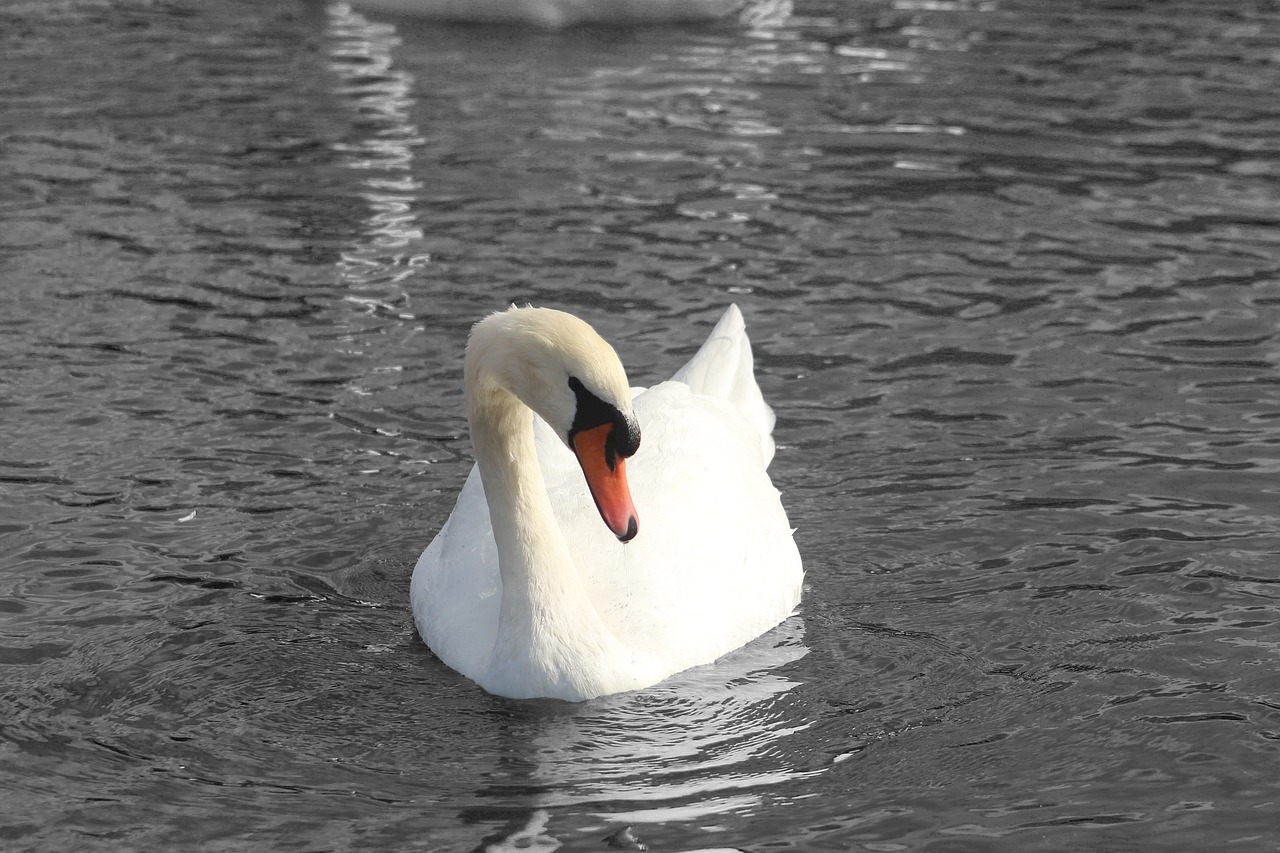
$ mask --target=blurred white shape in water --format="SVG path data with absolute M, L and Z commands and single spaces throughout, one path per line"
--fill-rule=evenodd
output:
M 546 810 L 540 809 L 532 813 L 526 825 L 502 839 L 487 846 L 486 853 L 512 853 L 528 851 L 541 851 L 548 853 L 562 846 L 560 842 L 546 833 L 546 828 L 551 816 Z
M 356 0 L 356 5 L 364 9 L 449 21 L 487 23 L 523 23 L 542 28 L 555 29 L 582 24 L 626 25 L 631 24 L 684 23 L 734 18 L 751 28 L 775 25 L 791 14 L 791 0 L 651 0 Z

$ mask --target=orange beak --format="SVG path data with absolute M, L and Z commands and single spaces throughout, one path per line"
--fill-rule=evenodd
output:
M 576 432 L 572 438 L 572 445 L 598 510 L 604 522 L 620 541 L 627 542 L 638 533 L 638 518 L 628 487 L 625 470 L 625 460 L 616 453 L 610 440 L 614 429 L 612 423 Z

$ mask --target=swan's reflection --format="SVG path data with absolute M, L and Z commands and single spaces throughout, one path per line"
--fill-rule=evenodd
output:
M 512 806 L 528 810 L 529 820 L 511 828 L 511 834 L 488 849 L 552 849 L 559 815 L 580 831 L 584 819 L 596 821 L 600 828 L 700 820 L 715 815 L 730 815 L 753 811 L 782 783 L 811 776 L 818 770 L 802 769 L 788 738 L 809 725 L 789 694 L 800 684 L 786 675 L 787 666 L 807 655 L 802 618 L 794 615 L 772 631 L 710 665 L 683 672 L 647 690 L 610 696 L 584 703 L 509 703 L 524 724 L 514 727 L 496 782 L 477 790 L 477 797 L 508 813 Z

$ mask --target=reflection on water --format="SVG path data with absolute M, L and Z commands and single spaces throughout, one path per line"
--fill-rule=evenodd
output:
M 794 616 L 762 639 L 710 666 L 688 671 L 641 693 L 616 695 L 580 705 L 555 702 L 518 703 L 525 723 L 506 744 L 502 760 L 487 774 L 488 782 L 476 792 L 482 804 L 469 811 L 474 819 L 489 813 L 511 825 L 511 832 L 489 846 L 490 850 L 526 849 L 530 845 L 553 849 L 560 845 L 557 815 L 566 812 L 590 817 L 600 838 L 617 825 L 637 825 L 643 840 L 643 825 L 714 821 L 761 808 L 778 785 L 815 776 L 823 770 L 803 768 L 805 761 L 790 743 L 790 736 L 810 725 L 795 715 L 794 699 L 786 695 L 799 684 L 785 676 L 789 665 L 805 656 L 802 621 Z M 510 813 L 517 804 L 528 810 L 527 824 L 522 813 Z
M 770 30 L 726 26 L 533 32 L 361 15 L 345 5 L 209 4 L 189 8 L 96 2 L 0 5 L 0 358 L 0 774 L 6 794 L 0 837 L 12 850 L 596 848 L 626 822 L 654 849 L 776 846 L 870 850 L 1267 849 L 1275 846 L 1277 597 L 1279 277 L 1273 94 L 1280 83 L 1274 16 L 1263 7 L 1213 2 L 1164 6 L 817 0 Z M 572 706 L 491 698 L 435 660 L 415 636 L 406 604 L 411 564 L 447 514 L 471 464 L 460 390 L 460 353 L 471 322 L 516 299 L 569 308 L 614 342 L 637 385 L 669 376 L 731 299 L 745 309 L 764 391 L 779 413 L 774 471 L 806 561 L 806 594 L 798 616 L 736 655 L 643 692 Z
M 698 807 L 681 809 L 690 818 L 758 801 L 759 794 L 752 792 L 778 781 L 808 775 L 776 760 L 787 754 L 786 737 L 806 724 L 789 719 L 785 693 L 797 685 L 779 669 L 805 655 L 800 618 L 794 617 L 751 647 L 730 655 L 716 666 L 696 668 L 642 693 L 608 697 L 582 705 L 539 703 L 538 726 L 527 742 L 511 743 L 511 768 L 522 767 L 515 777 L 518 787 L 536 786 L 540 792 L 531 804 L 540 807 L 576 805 L 611 813 L 621 807 L 627 810 L 626 821 L 662 821 L 671 803 L 699 794 Z M 721 796 L 730 798 L 732 805 L 716 802 Z
M 392 49 L 399 43 L 392 26 L 373 24 L 352 12 L 346 3 L 334 3 L 325 7 L 328 15 L 327 43 L 330 66 L 338 82 L 334 93 L 351 103 L 358 117 L 354 124 L 361 137 L 354 142 L 340 142 L 334 147 L 346 167 L 360 172 L 365 191 L 361 195 L 368 206 L 367 232 L 361 245 L 343 253 L 337 269 L 352 290 L 347 299 L 357 304 L 398 313 L 410 299 L 402 284 L 430 260 L 428 256 L 405 253 L 424 238 L 413 209 L 422 184 L 415 176 L 413 151 L 424 142 L 409 116 L 414 81 L 411 75 L 394 67 Z

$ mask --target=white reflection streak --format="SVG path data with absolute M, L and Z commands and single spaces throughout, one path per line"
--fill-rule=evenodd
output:
M 359 126 L 367 135 L 355 142 L 339 143 L 334 146 L 348 168 L 364 173 L 362 198 L 368 203 L 367 241 L 342 255 L 338 265 L 340 274 L 356 288 L 377 284 L 397 283 L 412 275 L 416 267 L 427 260 L 427 256 L 414 256 L 402 251 L 424 238 L 413 207 L 422 184 L 412 176 L 414 148 L 422 143 L 422 137 L 410 118 L 414 77 L 394 67 L 392 49 L 400 43 L 393 26 L 372 23 L 353 11 L 347 2 L 327 6 L 329 66 L 340 81 L 336 93 L 358 105 Z M 375 309 L 395 310 L 389 300 L 354 295 L 348 299 Z M 394 301 L 404 300 L 402 292 Z
M 786 784 L 826 772 L 792 766 L 787 745 L 792 736 L 808 728 L 810 720 L 792 717 L 778 701 L 799 684 L 777 670 L 807 655 L 804 622 L 795 615 L 764 636 L 708 666 L 686 670 L 643 692 L 603 697 L 575 712 L 549 719 L 531 741 L 537 766 L 529 774 L 543 788 L 535 799 L 538 808 L 583 808 L 607 820 L 640 823 L 661 822 L 676 812 L 701 818 L 748 809 L 764 802 L 767 793 Z M 628 807 L 620 819 L 617 807 L 624 802 Z

